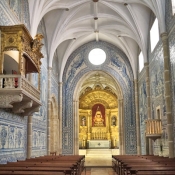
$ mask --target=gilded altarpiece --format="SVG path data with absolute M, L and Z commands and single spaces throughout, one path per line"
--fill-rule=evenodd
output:
M 118 148 L 119 146 L 119 127 L 118 122 L 119 118 L 118 113 L 118 104 L 117 95 L 109 91 L 104 89 L 98 89 L 98 90 L 95 88 L 90 90 L 90 92 L 84 93 L 83 94 L 80 98 L 79 119 L 79 147 L 80 149 L 84 149 L 89 148 L 88 143 L 91 141 L 99 141 L 104 142 L 109 141 L 110 145 L 109 148 Z M 99 144 L 99 149 L 100 147 L 100 143 L 96 142 Z

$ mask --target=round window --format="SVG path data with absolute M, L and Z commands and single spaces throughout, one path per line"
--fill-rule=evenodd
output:
M 100 65 L 105 62 L 106 58 L 106 54 L 102 49 L 96 48 L 92 50 L 91 50 L 89 54 L 89 61 L 94 65 Z

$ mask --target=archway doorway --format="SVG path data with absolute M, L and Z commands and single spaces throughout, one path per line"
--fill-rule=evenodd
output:
M 122 129 L 121 116 L 121 110 L 119 114 L 119 99 L 121 99 L 121 93 L 120 89 L 118 85 L 111 76 L 102 71 L 94 71 L 84 79 L 81 86 L 79 96 L 79 110 L 78 119 L 79 135 L 78 133 L 79 141 L 79 153 L 86 149 L 115 149 L 115 154 L 120 154 L 121 151 L 119 151 L 120 147 L 122 151 L 123 138 L 119 138 L 119 133 L 123 133 Z

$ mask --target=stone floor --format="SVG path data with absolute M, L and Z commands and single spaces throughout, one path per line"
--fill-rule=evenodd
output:
M 88 150 L 85 155 L 85 165 L 86 169 L 82 172 L 82 175 L 116 175 L 112 168 L 112 154 L 111 150 Z
M 117 175 L 113 170 L 112 168 L 100 167 L 90 167 L 92 168 L 88 167 L 87 166 L 86 171 L 84 170 L 81 175 Z

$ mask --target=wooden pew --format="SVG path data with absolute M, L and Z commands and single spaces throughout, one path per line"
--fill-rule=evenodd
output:
M 3 175 L 67 175 L 63 172 L 57 172 L 43 171 L 36 171 L 38 172 L 34 171 L 11 171 L 5 170 L 7 171 L 0 171 L 0 174 Z
M 164 174 L 162 173 L 166 172 L 169 174 L 173 173 L 175 170 L 174 166 L 175 162 L 175 159 L 164 158 L 156 156 L 155 157 L 153 156 L 127 156 L 122 155 L 118 156 L 112 156 L 113 158 L 113 167 L 116 172 L 120 175 L 125 174 L 123 173 L 130 174 L 136 174 L 140 175 L 145 173 L 146 174 L 154 174 L 153 172 L 157 173 L 160 172 L 160 174 Z
M 26 161 L 11 162 L 4 165 L 0 165 L 0 174 L 36 174 L 36 173 L 40 175 L 40 174 L 55 175 L 56 173 L 59 175 L 67 174 L 65 175 L 71 174 L 80 175 L 84 168 L 84 160 L 85 156 L 54 156 L 54 159 L 53 156 L 44 156 L 39 158 L 33 159 L 35 158 L 24 160 Z

